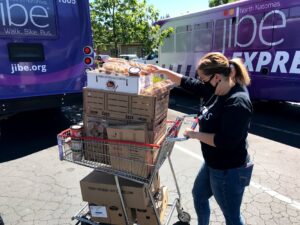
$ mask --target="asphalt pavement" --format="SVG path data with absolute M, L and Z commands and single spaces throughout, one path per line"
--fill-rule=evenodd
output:
M 39 137 L 39 141 L 24 133 L 22 140 L 24 145 L 18 149 L 35 149 L 28 153 L 23 153 L 17 157 L 11 157 L 0 164 L 0 212 L 6 225 L 35 225 L 76 224 L 70 219 L 83 205 L 79 184 L 80 180 L 93 169 L 65 161 L 60 161 L 58 157 L 58 149 L 55 142 L 57 130 L 64 127 L 57 127 L 53 128 L 49 125 L 48 130 L 54 137 L 47 141 L 37 130 L 34 137 Z M 242 208 L 247 224 L 260 225 L 300 225 L 300 169 L 300 150 L 296 147 L 252 133 L 249 136 L 250 151 L 255 165 L 251 184 L 246 190 L 243 202 Z M 182 204 L 185 210 L 191 214 L 192 218 L 191 225 L 196 225 L 196 218 L 191 193 L 194 179 L 203 161 L 200 151 L 200 146 L 197 141 L 190 140 L 177 144 L 174 148 L 171 160 L 174 166 L 182 197 Z M 161 183 L 169 187 L 170 199 L 178 197 L 168 162 L 166 162 L 160 171 Z M 211 197 L 211 225 L 225 224 L 223 216 L 214 199 Z M 7 134 L 4 141 L 6 145 L 2 145 L 1 154 L 10 154 L 9 143 L 18 142 L 18 138 Z M 173 119 L 182 113 L 169 109 L 169 118 Z M 178 224 L 177 214 L 175 211 L 170 224 Z M 47 142 L 47 144 L 39 144 L 33 145 L 34 140 L 42 143 Z M 15 146 L 12 151 L 18 151 Z M 5 146 L 5 152 L 3 152 L 3 146 Z M 37 127 L 33 127 L 33 132 Z

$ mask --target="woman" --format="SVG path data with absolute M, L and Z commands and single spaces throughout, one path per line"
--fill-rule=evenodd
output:
M 247 138 L 251 115 L 252 115 L 252 105 L 246 88 L 250 83 L 250 79 L 247 71 L 242 62 L 238 59 L 228 60 L 223 54 L 214 52 L 206 55 L 200 60 L 197 72 L 199 76 L 199 80 L 185 77 L 179 74 L 163 68 L 157 67 L 155 72 L 164 74 L 176 84 L 202 97 L 204 101 L 200 110 L 201 114 L 199 117 L 199 133 L 188 128 L 185 132 L 185 136 L 194 139 L 200 140 L 204 162 L 196 178 L 192 192 L 199 225 L 208 225 L 210 214 L 209 198 L 213 195 L 221 209 L 225 218 L 227 225 L 236 225 L 245 224 L 240 211 L 240 208 L 245 187 L 249 184 L 251 177 L 253 165 L 249 160 Z

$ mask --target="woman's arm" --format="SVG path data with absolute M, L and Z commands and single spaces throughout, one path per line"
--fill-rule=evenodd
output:
M 196 132 L 189 128 L 187 128 L 184 133 L 184 136 L 188 137 L 192 139 L 196 139 L 206 144 L 211 146 L 216 147 L 214 141 L 215 134 L 213 133 Z
M 150 66 L 153 73 L 157 73 L 166 75 L 171 81 L 175 83 L 176 86 L 180 86 L 183 75 L 180 74 L 170 70 L 154 65 L 152 65 Z

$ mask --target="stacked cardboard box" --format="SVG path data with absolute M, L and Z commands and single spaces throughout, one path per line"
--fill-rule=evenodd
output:
M 121 201 L 119 197 L 115 183 L 114 176 L 104 173 L 96 171 L 93 171 L 80 181 L 83 202 L 84 201 L 89 203 L 90 212 L 93 220 L 97 222 L 112 224 L 117 225 L 122 225 L 126 224 L 121 205 Z M 145 186 L 135 182 L 120 178 L 119 181 L 126 206 L 126 211 L 130 221 L 138 221 L 138 223 L 145 225 L 151 225 L 158 223 L 151 223 L 156 220 L 153 208 L 150 203 L 150 198 Z M 152 184 L 151 191 L 155 197 L 155 193 L 159 193 L 155 206 L 162 220 L 165 211 L 167 200 L 167 192 L 166 188 L 160 188 L 160 179 L 158 173 L 154 179 Z
M 125 93 L 112 92 L 88 88 L 83 88 L 84 110 L 84 131 L 87 136 L 99 137 L 105 139 L 146 143 L 157 143 L 164 136 L 166 129 L 166 120 L 169 101 L 169 88 L 154 96 L 147 96 Z M 130 145 L 111 144 L 88 142 L 84 144 L 84 158 L 88 160 L 108 164 L 114 169 L 121 170 L 142 177 L 147 177 L 153 168 L 158 149 L 154 148 L 134 148 Z
M 136 218 L 137 224 L 142 225 L 158 225 L 157 219 L 153 206 L 149 205 L 146 209 L 136 209 Z M 155 207 L 158 213 L 159 219 L 161 223 L 163 222 L 166 211 L 166 210 L 168 203 L 168 196 L 167 187 L 163 186 L 165 187 L 161 187 L 158 192 L 159 196 L 160 197 L 155 200 Z
M 156 157 L 158 153 L 158 149 L 151 147 L 127 145 L 114 144 L 110 144 L 108 147 L 110 156 L 111 167 L 118 170 L 128 172 L 131 174 L 136 175 L 142 177 L 147 177 L 153 169 Z M 134 142 L 147 143 L 147 134 L 145 126 L 141 125 L 125 125 L 125 126 L 109 128 L 107 130 L 108 139 L 113 140 L 130 141 Z
M 158 125 L 162 123 L 162 120 L 166 118 L 168 108 L 169 100 L 169 89 L 159 95 L 155 96 L 147 96 L 124 93 L 110 92 L 96 89 L 84 88 L 83 91 L 84 109 L 84 113 L 88 118 L 92 117 L 101 118 L 105 118 L 113 120 L 117 122 L 121 122 L 121 126 L 124 122 L 131 123 L 145 123 L 148 129 L 153 132 Z
M 84 160 L 101 163 L 110 168 L 141 177 L 147 178 L 152 172 L 158 152 L 157 148 L 150 146 L 139 146 L 132 143 L 156 144 L 163 140 L 166 129 L 166 120 L 169 101 L 170 83 L 166 82 L 163 89 L 159 84 L 153 85 L 147 81 L 151 76 L 139 77 L 131 77 L 123 71 L 120 61 L 106 65 L 106 74 L 110 69 L 109 65 L 120 70 L 122 74 L 113 73 L 109 75 L 95 71 L 88 73 L 88 87 L 83 89 L 84 116 L 84 136 L 99 138 L 96 140 L 85 141 L 83 147 Z M 89 205 L 90 214 L 93 220 L 97 222 L 116 225 L 122 225 L 126 224 L 121 202 L 113 175 L 96 171 L 94 171 L 80 181 L 82 197 Z M 166 188 L 160 188 L 159 174 L 156 174 L 150 189 L 152 193 L 161 193 L 154 206 L 150 204 L 149 193 L 145 185 L 125 179 L 119 178 L 120 187 L 126 208 L 126 213 L 130 221 L 137 222 L 141 225 L 157 224 L 154 208 L 156 208 L 162 221 L 168 200 Z M 119 143 L 125 141 L 128 143 Z

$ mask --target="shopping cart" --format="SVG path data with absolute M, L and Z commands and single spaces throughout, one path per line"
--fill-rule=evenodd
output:
M 57 136 L 59 152 L 59 156 L 61 160 L 66 160 L 74 163 L 92 168 L 99 171 L 114 175 L 116 185 L 121 204 L 125 219 L 127 225 L 135 224 L 135 221 L 129 221 L 126 210 L 124 200 L 119 182 L 120 177 L 145 185 L 147 191 L 150 198 L 150 203 L 154 210 L 157 220 L 157 224 L 161 225 L 159 214 L 155 206 L 155 197 L 151 191 L 152 182 L 166 159 L 168 160 L 178 195 L 173 202 L 168 204 L 170 209 L 164 223 L 166 225 L 170 222 L 173 213 L 176 208 L 178 215 L 178 219 L 182 222 L 189 223 L 191 219 L 190 215 L 184 211 L 181 202 L 181 195 L 170 156 L 176 141 L 184 141 L 188 138 L 178 138 L 178 134 L 181 126 L 186 117 L 194 117 L 194 115 L 177 117 L 175 121 L 168 121 L 166 135 L 156 144 L 148 144 L 124 141 L 112 140 L 90 137 L 77 137 L 71 136 L 70 129 L 64 130 Z M 72 219 L 77 219 L 79 223 L 85 224 L 100 225 L 91 219 L 91 212 L 90 214 L 88 204 L 72 217 Z

